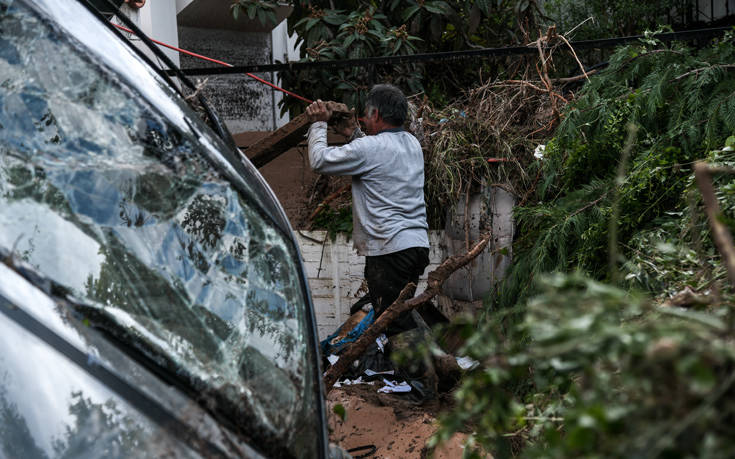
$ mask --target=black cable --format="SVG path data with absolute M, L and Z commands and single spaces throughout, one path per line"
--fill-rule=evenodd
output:
M 360 459 L 368 457 L 372 455 L 377 451 L 377 447 L 372 444 L 368 444 L 370 445 L 366 445 L 353 448 L 347 450 L 348 453 L 351 453 L 359 451 L 367 450 L 369 451 L 361 455 L 352 455 L 353 459 Z
M 390 65 L 427 62 L 447 61 L 538 53 L 538 48 L 527 46 L 512 46 L 510 47 L 475 49 L 469 50 L 418 54 L 398 56 L 385 56 L 333 61 L 295 62 L 289 63 L 253 65 L 226 67 L 214 67 L 179 69 L 184 75 L 194 76 L 251 73 L 259 73 L 320 68 L 357 67 L 367 67 L 377 65 Z M 720 35 L 727 31 L 732 30 L 731 26 L 686 31 L 662 33 L 654 35 L 655 39 L 666 42 L 671 41 L 685 41 L 703 37 L 710 37 Z M 643 35 L 590 40 L 573 41 L 569 43 L 575 50 L 584 49 L 607 48 L 647 38 Z M 569 51 L 569 47 L 560 47 L 559 49 Z

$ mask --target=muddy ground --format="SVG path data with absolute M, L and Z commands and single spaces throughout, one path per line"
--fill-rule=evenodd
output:
M 461 458 L 466 434 L 457 434 L 448 442 L 430 455 L 425 443 L 437 429 L 436 417 L 441 409 L 446 409 L 451 402 L 451 396 L 445 395 L 439 400 L 421 404 L 409 400 L 405 395 L 377 393 L 378 385 L 358 385 L 333 388 L 327 396 L 327 405 L 330 435 L 330 442 L 335 443 L 347 450 L 364 445 L 374 445 L 377 449 L 370 458 L 415 459 L 430 457 L 446 459 Z M 345 419 L 334 413 L 333 409 L 338 403 L 345 408 Z M 354 452 L 355 456 L 362 452 Z

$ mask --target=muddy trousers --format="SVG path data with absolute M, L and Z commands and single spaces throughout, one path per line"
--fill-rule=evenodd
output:
M 397 298 L 408 282 L 418 283 L 418 279 L 423 273 L 429 262 L 429 248 L 415 247 L 389 254 L 380 256 L 366 256 L 365 270 L 364 272 L 368 288 L 368 297 L 376 313 L 376 318 L 386 310 Z M 390 336 L 415 327 L 415 323 L 408 312 L 403 314 L 387 328 L 386 335 Z

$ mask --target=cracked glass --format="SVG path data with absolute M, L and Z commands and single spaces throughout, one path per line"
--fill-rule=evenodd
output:
M 307 302 L 301 282 L 298 257 L 292 242 L 268 219 L 257 203 L 260 197 L 236 190 L 207 159 L 208 147 L 198 139 L 202 136 L 169 121 L 120 77 L 99 63 L 83 47 L 18 2 L 0 2 L 0 246 L 64 289 L 77 305 L 80 319 L 130 345 L 167 372 L 168 377 L 181 378 L 207 406 L 228 419 L 235 429 L 267 449 L 298 457 L 317 457 L 319 435 L 313 375 L 316 362 L 308 343 Z M 181 101 L 177 101 L 190 125 L 201 125 Z M 161 90 L 174 97 L 173 92 L 161 84 Z

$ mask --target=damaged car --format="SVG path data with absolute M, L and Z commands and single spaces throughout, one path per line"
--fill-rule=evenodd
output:
M 282 208 L 255 168 L 235 149 L 228 134 L 208 128 L 172 82 L 85 3 L 71 0 L 0 0 L 0 350 L 0 457 L 325 457 L 329 455 L 314 314 L 299 251 Z

